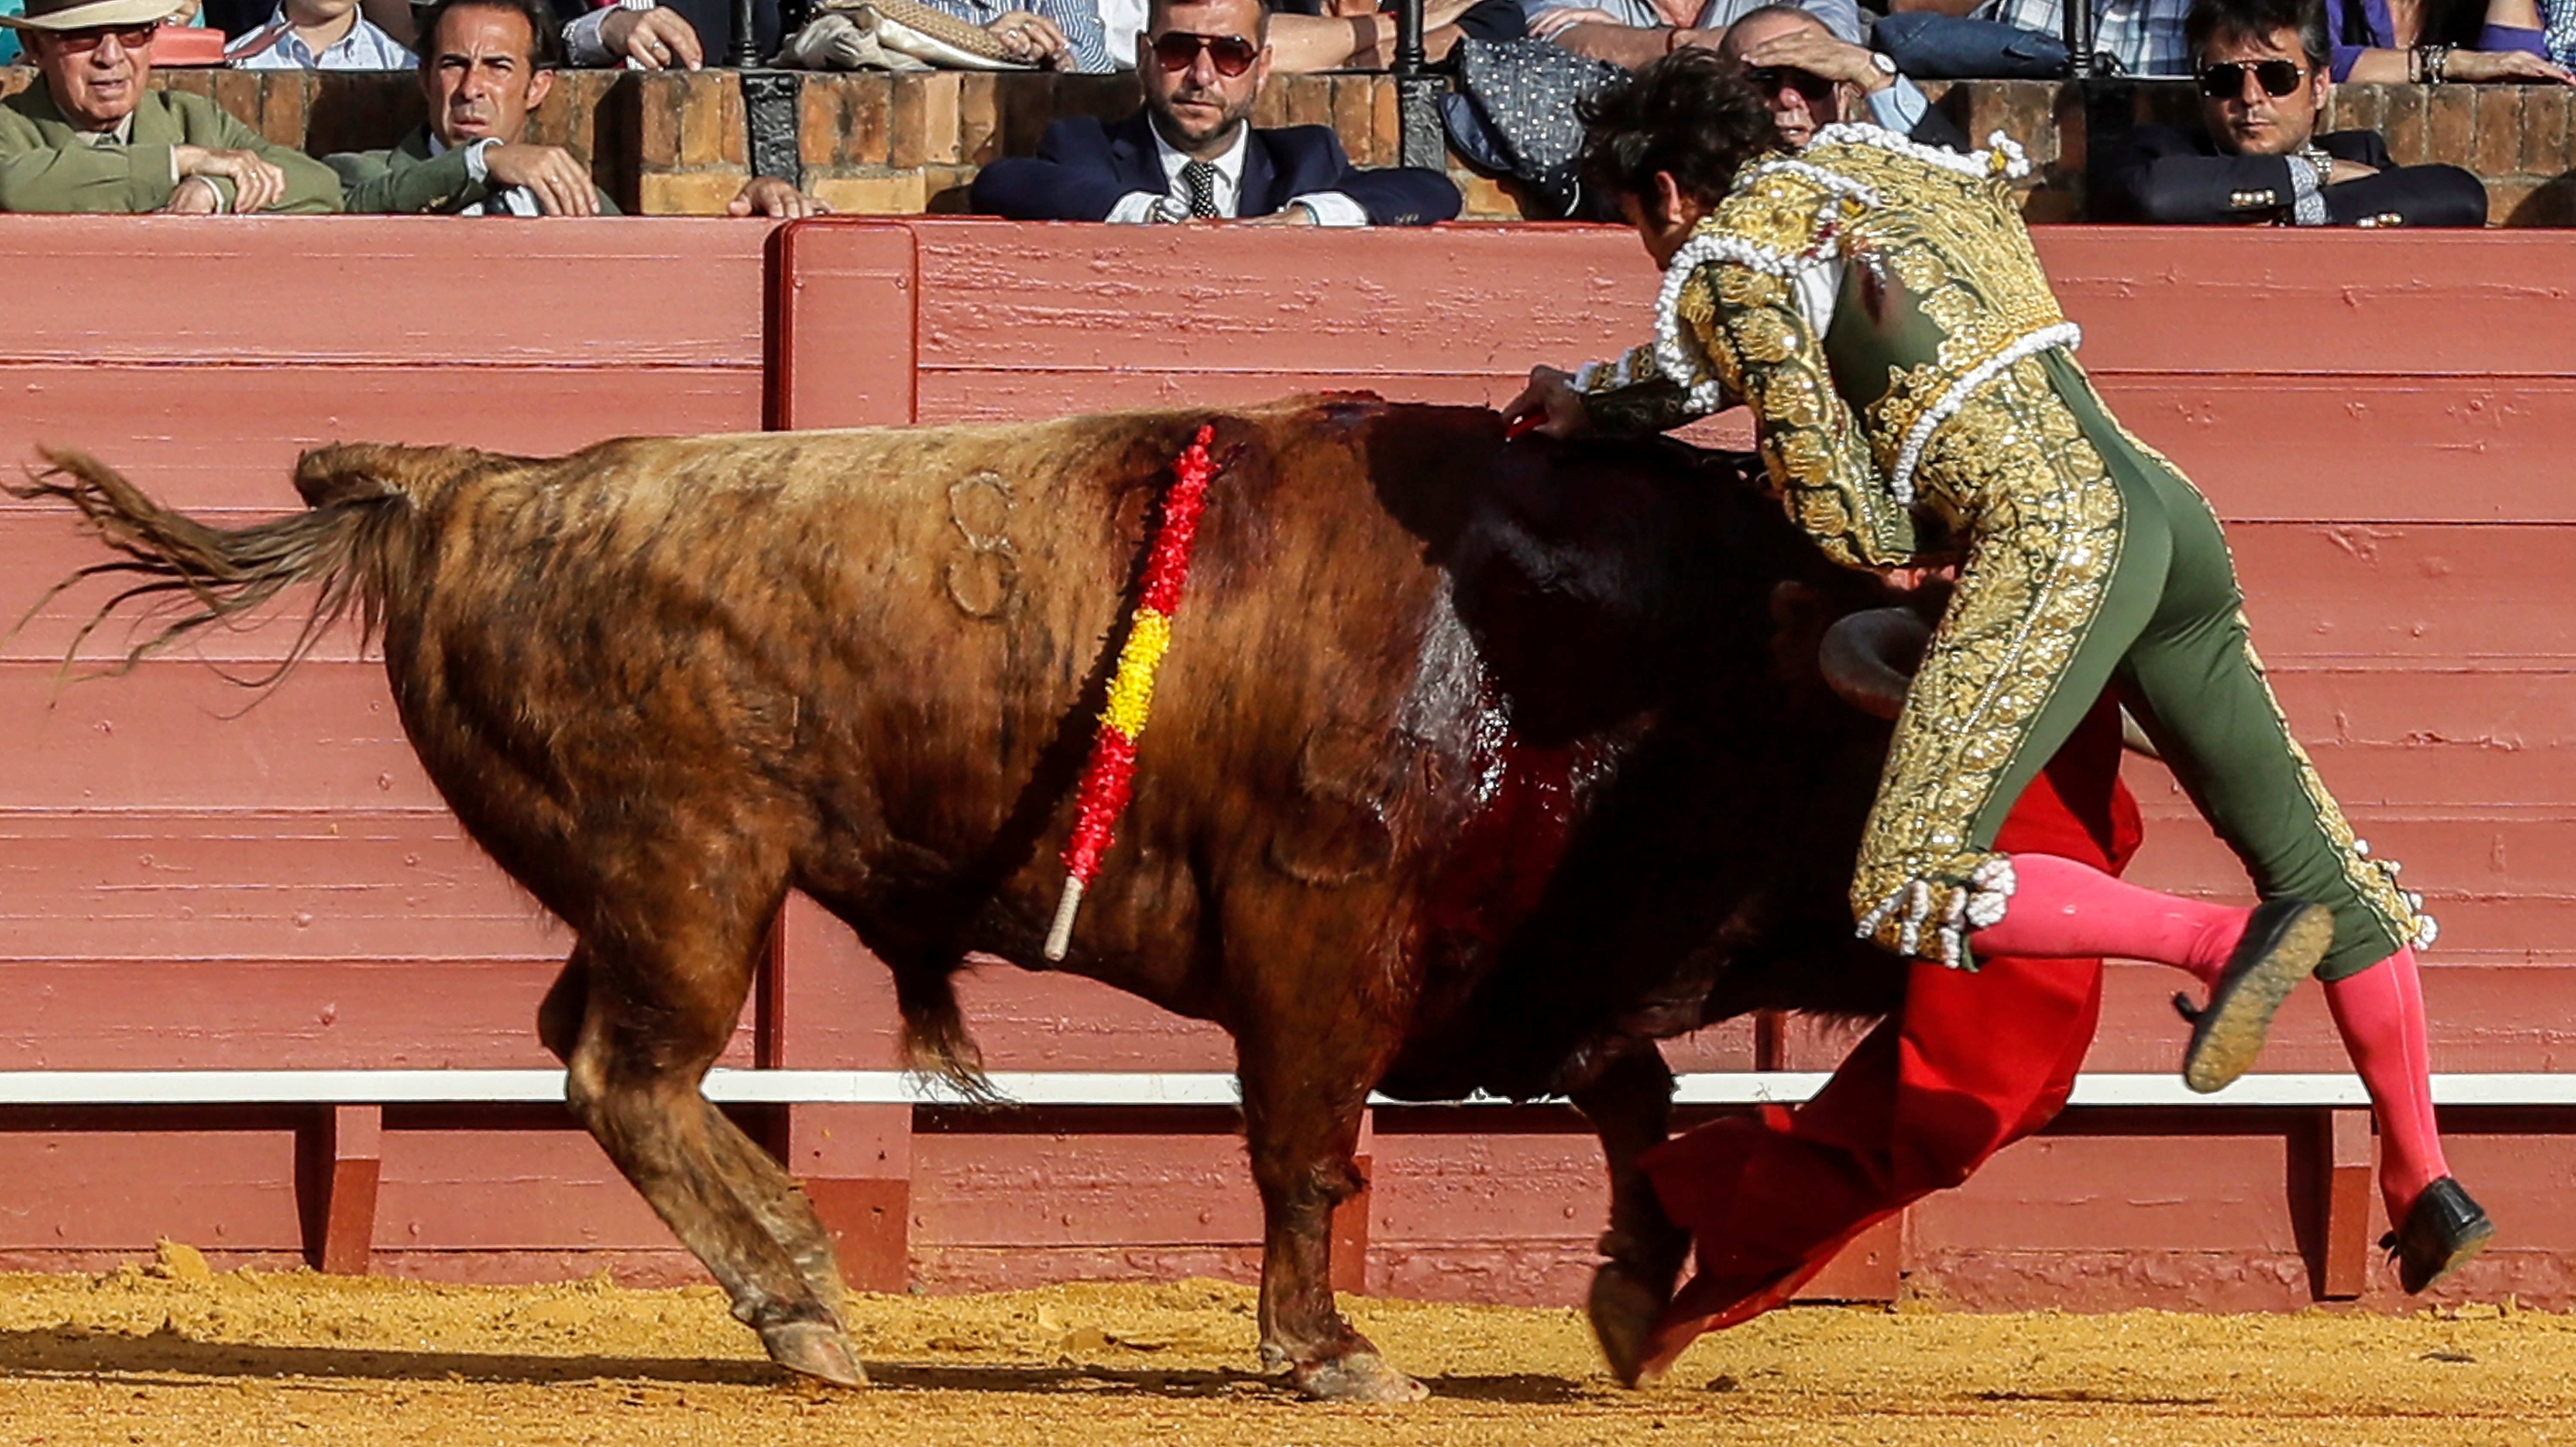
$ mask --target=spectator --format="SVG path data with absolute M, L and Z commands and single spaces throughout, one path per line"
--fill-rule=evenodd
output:
M 42 81 L 0 104 L 0 210 L 22 212 L 314 213 L 340 210 L 339 189 L 330 169 L 292 149 L 272 143 L 206 98 L 149 88 L 155 29 L 172 12 L 172 0 L 28 0 L 23 17 L 0 16 L 0 23 L 20 32 Z
M 2368 83 L 2519 82 L 2570 82 L 2572 73 L 2549 57 L 2536 0 L 2487 0 L 2482 10 L 2426 4 L 2406 7 L 2402 20 L 2388 0 L 2327 0 L 2326 17 L 2333 80 Z
M 2330 95 L 2328 31 L 2321 0 L 2196 0 L 2186 22 L 2201 94 L 2202 133 L 2188 137 L 2164 125 L 2139 125 L 2123 139 L 2106 169 L 2102 211 L 2107 218 L 2168 222 L 2265 222 L 2304 225 L 2479 226 L 2486 220 L 2486 192 L 2476 176 L 2450 165 L 2392 166 L 2383 137 L 2367 129 L 2314 133 Z
M 700 68 L 708 51 L 691 16 L 721 21 L 719 39 L 730 37 L 731 0 L 679 0 L 670 8 L 649 0 L 613 0 L 595 7 L 586 0 L 553 0 L 563 9 L 549 23 L 559 31 L 570 66 L 593 67 L 627 64 L 647 70 Z M 204 22 L 240 40 L 274 22 L 277 0 L 203 0 Z M 418 36 L 411 0 L 360 0 L 358 9 L 363 18 L 399 46 L 412 47 Z M 773 46 L 776 0 L 761 0 L 765 35 Z M 408 58 L 394 69 L 410 68 Z
M 347 208 L 353 212 L 531 216 L 615 214 L 615 207 L 598 191 L 582 161 L 565 149 L 521 142 L 529 115 L 552 88 L 556 31 L 537 0 L 438 0 L 424 12 L 419 73 L 430 119 L 390 150 L 336 155 L 325 160 L 347 187 Z M 730 204 L 730 213 L 796 217 L 826 209 L 783 181 L 763 177 L 750 180 Z
M 1020 219 L 1161 222 L 1227 217 L 1268 218 L 1293 225 L 1423 224 L 1455 216 L 1462 198 L 1445 174 L 1413 168 L 1362 170 L 1351 167 L 1336 134 L 1321 125 L 1255 131 L 1247 121 L 1272 65 L 1261 0 L 1155 0 L 1136 57 L 1146 101 L 1144 108 L 1112 129 L 1091 116 L 1059 119 L 1044 134 L 1037 157 L 996 160 L 980 170 L 971 187 L 974 210 Z
M 1871 44 L 1892 57 L 1904 74 L 1917 79 L 1986 78 L 2052 79 L 2069 73 L 2069 55 L 2063 40 L 2064 0 L 1892 0 L 1893 11 L 1874 26 Z M 2189 49 L 2182 30 L 2189 0 L 2094 0 L 2094 52 L 2108 62 L 2105 68 L 2134 76 L 2181 76 L 2189 73 Z
M 676 4 L 658 4 L 651 0 L 623 0 L 585 8 L 585 0 L 556 0 L 565 65 L 582 69 L 624 66 L 650 71 L 701 68 L 711 56 L 720 64 L 730 50 L 735 9 L 730 0 L 681 0 Z M 771 54 L 778 43 L 776 0 L 763 0 L 756 8 L 759 54 Z M 567 19 L 560 13 L 567 9 L 574 11 Z
M 1392 68 L 1397 44 L 1395 14 L 1397 0 L 1268 0 L 1272 15 L 1269 38 L 1277 72 L 1300 73 L 1333 70 L 1383 70 Z M 1521 0 L 1425 0 L 1423 46 L 1427 60 L 1443 60 L 1463 37 L 1495 42 L 1519 39 L 1527 34 Z
M 1814 13 L 1792 4 L 1774 3 L 1742 15 L 1728 29 L 1718 54 L 1736 65 L 1768 103 L 1781 140 L 1793 151 L 1806 145 L 1820 128 L 1847 120 L 1865 120 L 1920 142 L 1965 152 L 1968 139 L 1948 118 L 1934 111 L 1919 88 L 1896 72 L 1886 56 L 1836 37 Z
M 244 69 L 405 70 L 417 64 L 412 52 L 360 13 L 358 0 L 280 0 L 268 23 L 233 40 L 225 49 L 226 64 Z
M 1766 4 L 1768 0 L 1597 0 L 1593 3 L 1572 3 L 1568 0 L 1523 0 L 1530 33 L 1556 42 L 1581 54 L 1636 70 L 1684 47 L 1715 48 L 1721 43 L 1730 24 Z M 1834 37 L 1856 45 L 1864 39 L 1857 0 L 1798 0 L 1798 7 L 1812 12 Z
M 1102 74 L 1118 68 L 1107 45 L 1100 9 L 1093 0 L 1026 0 L 1025 4 L 999 0 L 921 0 L 925 4 L 981 27 L 1001 41 L 1015 58 L 1067 72 Z

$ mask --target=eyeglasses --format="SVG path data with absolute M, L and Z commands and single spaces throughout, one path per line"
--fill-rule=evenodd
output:
M 1766 66 L 1748 68 L 1744 73 L 1747 81 L 1766 99 L 1775 96 L 1784 88 L 1793 89 L 1810 104 L 1823 104 L 1833 96 L 1835 83 L 1832 79 L 1797 67 Z
M 2290 60 L 2273 59 L 2256 62 L 2228 62 L 2211 64 L 2198 69 L 2197 78 L 2199 91 L 2205 97 L 2216 100 L 2236 99 L 2242 95 L 2244 77 L 2250 70 L 2266 95 L 2277 97 L 2286 96 L 2297 90 L 2308 78 L 2308 72 Z
M 1233 78 L 1244 74 L 1259 56 L 1260 48 L 1250 40 L 1235 35 L 1213 36 L 1171 30 L 1155 38 L 1151 47 L 1163 70 L 1177 72 L 1190 68 L 1203 50 L 1219 74 Z
M 83 53 L 96 49 L 112 35 L 123 49 L 138 49 L 151 44 L 158 28 L 157 24 L 92 27 L 55 32 L 56 43 L 66 52 Z

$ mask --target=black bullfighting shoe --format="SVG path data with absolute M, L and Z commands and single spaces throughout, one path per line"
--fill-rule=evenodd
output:
M 2194 1026 L 2184 1059 L 2183 1077 L 2190 1089 L 2204 1094 L 2221 1090 L 2248 1070 L 2259 1056 L 2276 1009 L 2298 982 L 2312 975 L 2333 940 L 2334 920 L 2325 907 L 2294 899 L 2274 899 L 2256 905 L 2239 942 L 2211 988 L 2208 1006 L 2195 1011 L 2186 995 L 2175 996 L 2176 1007 Z
M 2443 1176 L 2426 1187 L 2408 1209 L 2402 1227 L 2382 1238 L 2381 1246 L 2390 1251 L 2398 1267 L 2401 1287 L 2409 1294 L 2423 1293 L 2480 1254 L 2492 1241 L 2496 1228 L 2487 1214 L 2451 1176 Z

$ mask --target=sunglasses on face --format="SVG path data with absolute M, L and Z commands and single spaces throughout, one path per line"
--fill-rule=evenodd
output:
M 1775 96 L 1783 89 L 1792 89 L 1811 104 L 1823 104 L 1834 94 L 1835 82 L 1829 78 L 1795 67 L 1751 67 L 1745 71 L 1746 80 L 1766 99 Z
M 55 41 L 65 52 L 82 53 L 95 50 L 112 35 L 125 50 L 139 49 L 151 43 L 158 28 L 156 24 L 85 28 L 58 32 Z
M 1210 36 L 1172 30 L 1156 37 L 1152 44 L 1153 53 L 1164 71 L 1178 72 L 1190 68 L 1203 50 L 1219 74 L 1230 77 L 1240 76 L 1250 68 L 1259 54 L 1259 46 L 1239 35 Z
M 2250 71 L 2268 96 L 2285 97 L 2297 90 L 2307 79 L 2307 73 L 2291 60 L 2273 59 L 2256 62 L 2235 62 L 2215 63 L 2202 67 L 2197 73 L 2198 89 L 2203 96 L 2215 100 L 2227 100 L 2242 97 L 2244 76 Z

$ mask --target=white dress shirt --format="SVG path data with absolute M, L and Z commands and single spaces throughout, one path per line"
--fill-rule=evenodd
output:
M 1148 126 L 1168 186 L 1163 194 L 1133 191 L 1122 197 L 1104 220 L 1115 223 L 1179 222 L 1190 218 L 1189 198 L 1180 176 L 1191 158 L 1173 148 L 1149 122 Z M 1251 127 L 1247 124 L 1239 128 L 1233 146 L 1212 161 L 1215 171 L 1212 187 L 1216 215 L 1228 218 L 1238 217 L 1242 173 L 1248 152 Z M 1366 225 L 1368 218 L 1360 204 L 1346 194 L 1326 190 L 1292 197 L 1288 204 L 1305 206 L 1318 225 L 1350 227 Z
M 535 196 L 527 187 L 505 186 L 490 192 L 484 200 L 464 206 L 453 214 L 465 216 L 484 216 L 505 215 L 535 217 L 544 214 Z M 477 185 L 489 185 L 486 155 L 489 149 L 499 143 L 496 138 L 487 137 L 471 143 L 464 150 L 469 177 Z M 433 130 L 428 136 L 430 156 L 434 159 L 451 149 Z

